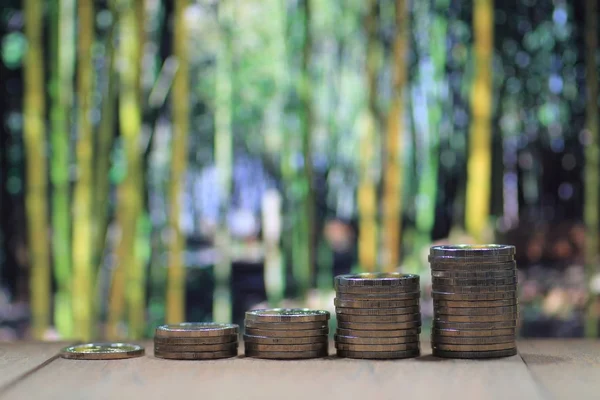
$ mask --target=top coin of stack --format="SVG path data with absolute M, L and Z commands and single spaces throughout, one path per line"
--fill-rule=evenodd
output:
M 191 360 L 198 360 L 228 358 L 237 356 L 238 352 L 238 342 L 239 326 L 234 324 L 219 324 L 210 322 L 208 323 L 186 323 L 163 325 L 156 328 L 154 340 L 154 353 L 156 357 L 168 359 Z
M 303 359 L 324 357 L 328 356 L 328 322 L 330 318 L 329 312 L 320 310 L 300 309 L 265 309 L 261 310 L 246 311 L 244 340 L 245 354 L 249 357 L 272 359 Z
M 517 284 L 517 275 L 514 246 L 500 245 L 457 245 L 455 246 L 435 246 L 430 249 L 430 260 L 432 279 L 432 295 L 434 303 L 434 317 L 431 341 L 434 356 L 452 358 L 486 358 L 512 356 L 517 353 L 515 338 L 518 315 Z
M 360 273 L 362 274 L 342 275 L 335 277 L 336 298 L 335 302 L 338 327 L 335 337 L 335 343 L 338 356 L 352 358 L 383 359 L 395 359 L 413 357 L 420 355 L 419 337 L 421 324 L 419 303 L 420 295 L 420 276 L 397 273 Z

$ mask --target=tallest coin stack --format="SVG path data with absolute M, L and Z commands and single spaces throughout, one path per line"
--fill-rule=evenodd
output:
M 455 246 L 435 246 L 431 248 L 429 258 L 432 276 L 432 295 L 434 303 L 434 317 L 431 341 L 434 356 L 453 358 L 486 358 L 510 356 L 517 354 L 515 339 L 518 314 L 517 285 L 517 275 L 514 247 L 505 245 L 459 245 Z

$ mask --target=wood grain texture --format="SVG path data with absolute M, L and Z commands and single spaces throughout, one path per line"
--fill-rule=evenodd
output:
M 478 361 L 437 359 L 431 356 L 429 346 L 424 344 L 422 357 L 408 360 L 378 361 L 339 359 L 334 356 L 324 359 L 300 361 L 275 361 L 254 359 L 243 357 L 213 361 L 174 361 L 158 359 L 152 356 L 152 343 L 146 343 L 147 356 L 135 359 L 114 361 L 88 361 L 57 359 L 12 387 L 4 396 L 9 399 L 39 398 L 41 392 L 44 399 L 127 399 L 134 398 L 155 399 L 188 397 L 228 399 L 345 399 L 431 398 L 448 399 L 542 399 L 541 393 L 522 360 L 519 356 L 495 360 Z
M 574 340 L 535 340 L 522 342 L 519 347 L 521 355 L 535 379 L 544 389 L 547 397 L 555 399 L 600 399 L 600 341 L 572 339 Z
M 58 352 L 62 348 L 67 345 L 64 343 L 26 343 L 0 342 L 0 390 L 6 385 L 49 360 L 53 358 Z

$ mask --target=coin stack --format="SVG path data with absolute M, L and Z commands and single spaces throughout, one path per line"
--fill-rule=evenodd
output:
M 239 326 L 234 324 L 220 324 L 212 323 L 186 323 L 163 325 L 156 328 L 154 340 L 154 353 L 156 357 L 167 359 L 188 360 L 201 360 L 227 358 L 238 356 L 238 342 Z
M 339 357 L 374 359 L 397 359 L 415 357 L 420 354 L 419 336 L 421 329 L 421 317 L 419 305 L 420 291 L 420 276 L 397 273 L 362 273 L 350 275 L 340 275 L 335 278 L 336 297 L 335 302 L 338 326 L 334 341 Z
M 255 310 L 246 312 L 244 341 L 245 353 L 248 357 L 271 359 L 304 359 L 326 357 L 328 353 L 328 322 L 330 318 L 329 312 L 320 310 L 298 309 L 266 309 L 264 310 Z
M 514 246 L 500 245 L 459 245 L 455 246 L 435 246 L 431 248 L 429 258 L 432 276 L 432 295 L 434 303 L 434 319 L 431 339 L 433 354 L 438 357 L 475 359 L 512 356 L 517 353 L 515 338 L 518 313 L 517 286 L 517 275 Z

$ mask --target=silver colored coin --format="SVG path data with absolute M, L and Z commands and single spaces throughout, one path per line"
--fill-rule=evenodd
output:
M 335 307 L 350 308 L 371 309 L 384 308 L 394 309 L 407 307 L 418 306 L 419 304 L 419 297 L 413 297 L 413 299 L 407 300 L 343 300 L 338 298 L 334 299 L 334 303 Z
M 470 323 L 456 322 L 450 322 L 439 320 L 433 320 L 433 329 L 452 330 L 483 330 L 485 331 L 490 330 L 510 328 L 516 328 L 517 324 L 516 320 L 512 320 L 496 322 L 474 322 Z
M 244 335 L 244 342 L 247 343 L 268 344 L 271 345 L 296 345 L 305 344 L 324 343 L 328 343 L 328 336 L 326 335 L 306 337 L 293 337 L 289 338 L 273 337 L 258 336 L 248 335 Z
M 418 334 L 408 336 L 388 337 L 367 337 L 345 336 L 335 334 L 334 339 L 335 341 L 341 343 L 353 344 L 362 345 L 381 345 L 400 344 L 420 342 L 419 341 L 420 338 Z
M 409 301 L 420 298 L 420 292 L 418 291 L 411 293 L 346 293 L 338 291 L 336 293 L 336 297 L 341 300 L 345 300 L 362 301 L 366 300 L 373 301 Z
M 275 330 L 269 329 L 269 330 L 254 328 L 245 327 L 245 332 L 247 335 L 263 337 L 278 338 L 295 338 L 310 337 L 312 338 L 322 336 L 324 335 L 327 336 L 329 332 L 328 328 L 313 329 L 303 330 Z
M 336 286 L 354 286 L 363 287 L 367 286 L 374 287 L 419 287 L 420 281 L 420 276 L 413 274 L 404 274 L 396 272 L 387 273 L 382 272 L 368 273 L 350 274 L 336 276 L 334 281 Z
M 66 347 L 61 350 L 60 354 L 61 358 L 83 360 L 112 360 L 133 358 L 142 356 L 146 353 L 144 347 L 138 345 L 125 343 L 114 343 L 99 342 L 95 343 L 91 343 L 75 345 Z
M 345 322 L 338 322 L 338 328 L 346 329 L 363 330 L 371 331 L 376 330 L 390 331 L 391 330 L 401 330 L 412 329 L 421 327 L 421 320 L 416 321 L 397 323 L 367 323 Z
M 484 359 L 506 357 L 513 356 L 517 354 L 517 350 L 515 347 L 514 349 L 491 351 L 464 352 L 452 351 L 445 351 L 437 349 L 433 349 L 433 356 L 444 358 L 472 359 Z
M 448 285 L 433 284 L 432 289 L 437 292 L 457 294 L 471 294 L 490 293 L 494 293 L 499 292 L 507 294 L 511 292 L 516 292 L 517 288 L 517 284 L 511 285 L 485 286 L 481 285 L 470 285 L 466 286 Z
M 406 307 L 392 308 L 354 308 L 336 307 L 336 313 L 339 314 L 349 315 L 370 316 L 384 316 L 391 315 L 412 314 L 420 312 L 420 308 L 417 304 L 417 306 Z
M 516 345 L 514 341 L 506 343 L 487 344 L 475 345 L 449 344 L 439 343 L 432 343 L 432 349 L 440 350 L 445 351 L 463 351 L 467 352 L 484 351 L 488 351 L 509 350 L 515 348 Z
M 435 313 L 443 315 L 453 315 L 457 316 L 461 315 L 466 316 L 493 316 L 518 313 L 518 306 L 497 307 L 483 308 L 484 307 L 474 308 L 452 308 L 439 306 L 435 308 Z
M 453 344 L 464 345 L 484 345 L 488 344 L 509 343 L 513 343 L 514 345 L 516 339 L 515 335 L 503 336 L 474 337 L 461 337 L 445 336 L 436 334 L 432 334 L 431 339 L 431 343 Z
M 467 258 L 472 257 L 478 257 L 487 256 L 491 257 L 502 256 L 514 256 L 516 251 L 514 246 L 498 244 L 472 245 L 466 244 L 461 244 L 457 245 L 448 245 L 432 246 L 430 249 L 430 256 L 436 257 L 440 256 L 463 257 Z
M 441 256 L 435 257 L 429 256 L 428 259 L 432 269 L 465 269 L 478 270 L 479 268 L 486 269 L 505 269 L 516 268 L 516 262 L 514 256 L 484 257 L 469 257 L 467 258 L 463 257 Z
M 416 350 L 420 349 L 420 345 L 418 341 L 411 343 L 394 344 L 374 345 L 365 345 L 353 344 L 338 342 L 335 343 L 335 348 L 339 350 L 346 351 L 358 351 L 379 352 L 402 351 Z
M 196 345 L 211 344 L 232 343 L 238 341 L 238 334 L 234 335 L 218 336 L 208 337 L 186 338 L 178 338 L 170 337 L 166 338 L 154 337 L 154 344 L 171 345 Z
M 207 360 L 229 358 L 235 357 L 239 354 L 236 348 L 235 351 L 204 352 L 156 352 L 154 353 L 155 357 L 159 358 L 177 360 Z
M 435 299 L 433 300 L 434 308 L 442 307 L 455 308 L 482 308 L 497 307 L 518 306 L 518 301 L 515 297 L 514 299 L 501 300 L 489 301 L 463 301 L 443 300 Z
M 330 319 L 330 312 L 322 310 L 301 309 L 279 308 L 274 309 L 264 309 L 247 311 L 245 314 L 246 321 L 265 322 L 325 322 Z
M 254 328 L 266 330 L 310 330 L 327 328 L 328 326 L 327 322 L 317 321 L 319 322 L 293 322 L 289 323 L 279 322 L 258 322 L 250 320 L 245 320 L 245 328 Z
M 441 336 L 446 337 L 469 338 L 482 337 L 482 338 L 498 336 L 516 336 L 517 331 L 516 328 L 494 328 L 492 329 L 467 330 L 447 329 L 432 329 L 432 335 L 439 337 Z
M 246 342 L 244 347 L 246 351 L 256 351 L 279 352 L 292 352 L 315 351 L 322 351 L 328 349 L 328 343 L 296 344 L 263 344 L 250 342 Z
M 238 348 L 238 341 L 233 343 L 218 344 L 206 345 L 164 345 L 155 343 L 154 348 L 155 352 L 163 353 L 178 352 L 212 352 L 233 351 Z
M 432 282 L 433 286 L 443 285 L 464 287 L 465 286 L 478 286 L 487 287 L 492 286 L 515 285 L 518 283 L 518 279 L 515 275 L 514 277 L 507 278 L 487 279 L 489 278 L 477 279 L 470 279 L 448 278 L 432 278 Z
M 434 321 L 439 321 L 451 323 L 470 323 L 491 322 L 514 321 L 518 320 L 518 313 L 509 313 L 497 315 L 487 315 L 483 316 L 477 315 L 473 316 L 469 315 L 457 315 L 437 314 L 435 309 L 434 312 Z
M 338 322 L 370 323 L 399 323 L 417 321 L 421 320 L 421 313 L 413 313 L 411 314 L 389 315 L 377 315 L 373 316 L 355 315 L 337 314 L 337 318 Z
M 408 287 L 394 286 L 335 286 L 336 293 L 354 294 L 363 295 L 367 294 L 376 295 L 393 295 L 397 297 L 405 296 L 405 298 L 412 298 L 412 296 L 420 291 L 420 287 L 417 285 Z
M 404 338 L 417 336 L 422 332 L 420 327 L 410 329 L 390 330 L 364 330 L 350 329 L 338 327 L 336 333 L 338 337 L 355 337 L 358 339 L 377 339 L 381 338 L 390 339 L 396 339 L 401 340 Z
M 239 333 L 239 326 L 235 324 L 221 324 L 209 322 L 210 323 L 185 323 L 162 325 L 157 327 L 155 331 L 155 337 L 196 337 L 221 336 L 231 335 Z
M 502 291 L 483 293 L 457 293 L 441 291 L 437 290 L 433 290 L 431 294 L 434 300 L 468 301 L 485 301 L 508 300 L 518 300 L 516 289 L 515 290 L 507 291 Z
M 395 352 L 390 351 L 378 352 L 357 351 L 353 351 L 337 350 L 337 356 L 343 358 L 366 359 L 401 359 L 418 357 L 420 354 L 420 350 L 395 351 Z
M 325 350 L 307 351 L 284 352 L 264 351 L 258 351 L 246 348 L 245 351 L 245 355 L 248 357 L 268 359 L 308 359 L 328 357 L 328 353 L 327 349 Z
M 443 270 L 444 271 L 432 270 L 430 275 L 434 278 L 465 279 L 488 280 L 510 278 L 517 277 L 517 271 L 512 269 L 507 270 L 503 270 L 473 271 L 455 270 L 451 271 Z

